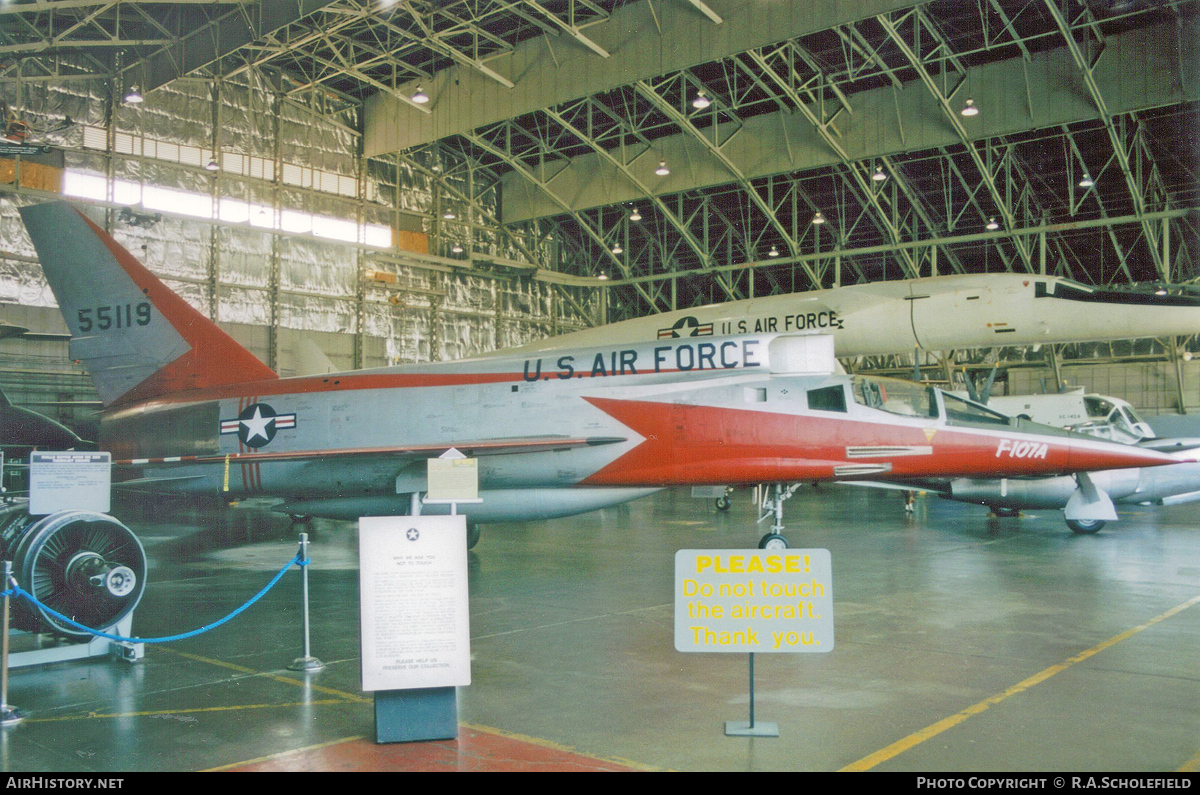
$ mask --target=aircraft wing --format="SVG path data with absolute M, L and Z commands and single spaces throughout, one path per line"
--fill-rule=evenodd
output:
M 129 459 L 114 461 L 116 466 L 137 467 L 150 465 L 163 466 L 225 462 L 233 463 L 330 460 L 384 456 L 396 458 L 424 459 L 437 457 L 451 449 L 456 449 L 470 457 L 552 451 L 625 442 L 626 437 L 582 437 L 542 436 L 458 441 L 452 443 L 269 452 L 241 452 L 237 453 Z
M 842 485 L 858 486 L 889 490 L 912 491 L 921 491 L 944 495 L 950 495 L 949 481 L 934 479 L 916 479 L 912 480 L 878 481 L 840 481 Z
M 156 493 L 153 487 L 168 483 L 176 483 L 184 481 L 202 479 L 201 475 L 187 475 L 183 476 L 151 477 L 140 477 L 119 481 L 112 482 L 112 488 L 130 492 L 137 492 L 143 489 L 148 489 L 148 493 Z
M 1166 438 L 1155 438 L 1143 439 L 1137 442 L 1137 446 L 1166 453 L 1187 451 L 1200 448 L 1200 438 L 1190 437 L 1182 438 L 1168 437 Z

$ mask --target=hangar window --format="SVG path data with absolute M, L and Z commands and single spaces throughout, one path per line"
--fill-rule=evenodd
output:
M 841 384 L 807 391 L 808 408 L 815 410 L 847 412 L 844 389 Z
M 211 194 L 171 191 L 124 180 L 113 180 L 113 200 L 120 204 L 141 205 L 149 210 L 157 210 L 256 226 L 385 248 L 392 247 L 391 228 L 376 224 L 366 224 L 284 208 L 278 214 L 269 208 L 225 197 L 219 199 L 217 213 L 213 214 Z M 275 180 L 276 164 L 270 159 L 231 152 L 212 153 L 206 149 L 117 131 L 114 136 L 113 151 L 118 154 L 202 167 L 211 160 L 218 160 L 220 171 L 270 182 Z M 280 179 L 283 183 L 350 198 L 358 198 L 359 180 L 355 177 L 289 163 L 281 163 Z M 102 178 L 68 173 L 64 181 L 64 195 L 103 201 L 108 199 L 107 183 Z M 83 146 L 90 149 L 108 150 L 107 132 L 104 127 L 84 126 Z M 161 200 L 169 193 L 173 194 L 169 200 Z

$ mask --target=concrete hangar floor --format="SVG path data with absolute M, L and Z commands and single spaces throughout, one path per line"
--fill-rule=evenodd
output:
M 574 519 L 488 527 L 470 558 L 473 685 L 459 689 L 459 740 L 376 746 L 371 698 L 359 689 L 356 534 L 351 523 L 316 521 L 312 529 L 313 651 L 328 667 L 308 676 L 285 669 L 300 650 L 299 574 L 291 573 L 259 603 L 220 630 L 148 651 L 141 662 L 72 662 L 13 672 L 9 701 L 29 714 L 24 723 L 0 733 L 3 770 L 11 772 L 250 770 L 585 770 L 1194 771 L 1200 767 L 1200 539 L 1194 506 L 1131 508 L 1096 536 L 1072 535 L 1054 510 L 997 520 L 983 508 L 920 497 L 908 516 L 897 493 L 830 485 L 803 489 L 786 507 L 792 546 L 828 548 L 832 552 L 836 647 L 830 654 L 756 654 L 756 720 L 778 723 L 778 738 L 728 738 L 723 723 L 748 719 L 748 660 L 745 654 L 680 654 L 673 646 L 673 558 L 677 548 L 753 547 L 761 533 L 748 492 L 740 490 L 726 513 L 680 489 Z M 135 617 L 135 633 L 146 638 L 172 634 L 216 620 L 256 593 L 297 550 L 288 519 L 240 507 L 223 514 L 116 511 L 143 539 L 151 563 L 149 586 Z

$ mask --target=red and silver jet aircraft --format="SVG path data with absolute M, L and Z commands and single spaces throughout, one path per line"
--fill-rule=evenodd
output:
M 921 386 L 890 395 L 870 382 L 835 374 L 832 337 L 762 334 L 615 345 L 282 379 L 162 283 L 103 231 L 66 203 L 20 209 L 71 334 L 71 356 L 85 363 L 104 404 L 99 442 L 134 485 L 176 493 L 274 496 L 286 513 L 348 518 L 421 512 L 427 460 L 453 448 L 478 458 L 482 503 L 463 507 L 472 523 L 570 515 L 630 500 L 670 485 L 759 484 L 894 477 L 1027 476 L 1174 463 L 1168 456 L 993 414 L 984 407 Z

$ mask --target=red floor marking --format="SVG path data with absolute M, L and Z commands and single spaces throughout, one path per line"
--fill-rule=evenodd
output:
M 316 749 L 282 754 L 274 758 L 226 769 L 232 772 L 357 772 L 394 771 L 429 772 L 545 771 L 550 772 L 631 771 L 635 768 L 495 734 L 460 727 L 458 740 L 387 744 L 379 745 L 366 738 Z

